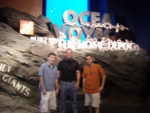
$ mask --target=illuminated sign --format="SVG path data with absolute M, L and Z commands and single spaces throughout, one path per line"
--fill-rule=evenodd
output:
M 33 37 L 33 36 L 29 38 L 32 40 L 33 40 L 41 42 L 46 44 L 50 44 L 53 47 L 55 47 L 57 44 L 58 50 L 63 51 L 64 51 L 68 48 L 70 48 L 74 50 L 79 49 L 89 49 L 98 50 L 100 52 L 111 51 L 115 51 L 119 50 L 128 51 L 139 52 L 140 48 L 139 45 L 131 41 L 126 40 L 125 42 L 120 40 L 119 38 L 117 41 L 114 41 L 108 38 L 103 37 L 101 41 L 98 41 L 96 38 L 92 39 L 94 38 L 89 38 L 82 42 L 79 40 L 75 38 L 69 39 L 67 43 L 64 39 L 50 38 L 46 37 Z
M 60 32 L 62 35 L 62 33 L 64 34 L 63 37 L 66 41 L 70 40 L 73 36 L 74 37 L 81 40 L 81 42 L 85 40 L 88 37 L 100 39 L 103 37 L 103 32 L 102 34 L 103 29 L 109 30 L 110 29 L 114 29 L 117 33 L 120 30 L 128 30 L 128 28 L 122 25 L 119 25 L 119 23 L 116 23 L 116 26 L 111 24 L 108 20 L 111 20 L 108 15 L 107 18 L 103 18 L 102 23 L 100 23 L 100 12 L 92 12 L 86 11 L 80 12 L 80 15 L 79 15 L 73 10 L 66 10 L 63 14 L 63 23 L 62 28 Z M 69 18 L 71 15 L 71 21 Z M 83 33 L 84 35 L 86 37 L 83 37 Z M 85 18 L 88 17 L 88 19 Z M 60 35 L 59 38 L 61 37 L 62 38 Z
M 66 48 L 77 49 L 92 49 L 97 50 L 102 52 L 107 51 L 123 50 L 126 51 L 139 51 L 139 46 L 131 41 L 126 40 L 125 42 L 124 42 L 120 40 L 114 41 L 105 37 L 104 38 L 103 29 L 107 30 L 114 29 L 116 33 L 120 30 L 127 30 L 129 29 L 123 26 L 118 24 L 120 23 L 116 23 L 116 25 L 112 25 L 110 21 L 107 20 L 111 20 L 109 16 L 108 16 L 101 21 L 101 17 L 100 12 L 92 12 L 88 11 L 88 1 L 86 0 L 81 0 L 80 3 L 76 0 L 72 0 L 71 2 L 68 0 L 58 1 L 54 1 L 46 0 L 46 16 L 50 19 L 53 24 L 58 24 L 60 29 L 59 32 L 57 39 L 52 37 L 37 37 L 31 36 L 30 39 L 49 44 L 54 47 L 54 45 L 57 45 L 58 49 L 61 50 L 65 50 Z M 69 5 L 65 5 L 68 4 L 69 2 Z
M 78 16 L 76 12 L 72 10 L 68 10 L 64 12 L 63 16 L 64 24 L 62 28 L 62 32 L 65 32 L 67 28 L 67 26 L 70 26 L 68 30 L 68 37 L 69 39 L 73 37 L 76 37 L 77 39 L 81 39 L 82 34 L 82 30 L 84 32 L 86 37 L 90 37 L 99 39 L 103 37 L 101 37 L 100 38 L 99 33 L 102 33 L 102 29 L 102 28 L 107 29 L 115 29 L 116 33 L 117 32 L 120 30 L 127 30 L 129 29 L 123 26 L 124 25 L 119 25 L 119 23 L 116 24 L 116 26 L 112 25 L 110 22 L 100 23 L 100 13 L 98 12 L 91 12 L 87 11 L 81 12 L 80 16 Z M 85 20 L 84 18 L 88 16 L 89 17 L 89 21 Z M 70 14 L 72 16 L 72 20 L 70 22 L 69 18 Z M 73 35 L 74 31 L 76 31 L 76 36 Z M 97 29 L 101 29 L 101 30 L 99 30 Z
M 34 22 L 30 21 L 22 20 L 20 20 L 20 34 L 30 35 L 34 35 Z

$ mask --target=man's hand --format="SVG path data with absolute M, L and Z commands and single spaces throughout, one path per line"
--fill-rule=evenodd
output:
M 58 95 L 59 91 L 58 87 L 55 91 L 56 91 L 56 95 Z
M 104 87 L 99 87 L 98 91 L 101 92 L 102 92 L 103 88 Z
M 75 84 L 75 88 L 78 89 L 79 87 L 79 83 L 77 81 Z
M 42 89 L 43 95 L 46 95 L 46 91 L 47 93 L 46 89 Z
M 83 87 L 83 91 L 85 94 L 85 89 Z

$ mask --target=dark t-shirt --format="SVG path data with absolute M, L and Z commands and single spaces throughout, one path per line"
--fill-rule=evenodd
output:
M 64 59 L 60 61 L 57 68 L 59 69 L 57 70 L 61 72 L 60 80 L 65 81 L 76 81 L 76 71 L 79 70 L 79 65 L 77 61 L 73 59 L 70 60 Z

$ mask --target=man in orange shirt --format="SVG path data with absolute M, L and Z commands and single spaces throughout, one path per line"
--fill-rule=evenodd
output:
M 93 63 L 94 58 L 93 57 L 92 55 L 86 55 L 86 58 L 87 66 L 85 66 L 82 74 L 83 80 L 83 91 L 85 94 L 85 106 L 89 106 L 89 109 L 90 113 L 92 113 L 92 107 L 96 108 L 95 109 L 95 113 L 100 113 L 100 92 L 102 92 L 102 90 L 103 90 L 106 78 L 106 75 L 102 67 L 98 64 Z

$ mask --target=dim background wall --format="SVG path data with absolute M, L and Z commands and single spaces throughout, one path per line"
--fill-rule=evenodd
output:
M 113 15 L 118 15 L 120 17 L 124 17 L 126 24 L 128 24 L 130 30 L 134 32 L 136 40 L 136 43 L 140 45 L 140 47 L 141 47 L 147 51 L 149 56 L 150 56 L 150 38 L 149 34 L 150 18 L 150 13 L 148 12 L 150 9 L 148 1 L 140 1 L 124 0 L 123 1 L 117 0 L 108 0 L 108 12 Z
M 37 17 L 38 16 L 41 14 L 42 14 L 42 6 L 43 2 L 42 1 L 44 0 L 0 0 L 0 8 L 5 7 L 10 7 L 20 11 L 25 12 Z
M 120 17 L 124 17 L 125 21 L 129 26 L 130 30 L 134 32 L 135 34 L 137 44 L 138 44 L 144 49 L 148 52 L 149 56 L 150 54 L 150 43 L 149 32 L 150 20 L 149 9 L 150 9 L 148 5 L 149 5 L 148 1 L 140 1 L 122 0 L 124 1 L 116 0 L 93 0 L 95 1 L 89 0 L 89 3 L 90 11 L 94 11 L 103 13 L 107 13 L 106 12 L 112 15 L 117 15 Z M 11 7 L 17 9 L 17 10 L 25 12 L 37 17 L 38 16 L 41 14 L 45 14 L 45 5 L 42 4 L 44 4 L 46 0 L 0 0 L 0 8 L 3 7 Z
M 122 21 L 121 25 L 128 25 L 129 29 L 134 32 L 136 40 L 136 43 L 141 47 L 147 51 L 149 56 L 150 56 L 150 21 L 150 14 L 149 9 L 150 11 L 149 2 L 148 0 L 143 1 L 127 0 L 94 0 L 94 2 L 91 0 L 90 1 L 90 11 L 96 11 L 96 12 L 100 11 L 101 14 L 108 13 L 109 13 L 113 20 L 115 16 L 118 16 L 121 20 Z

